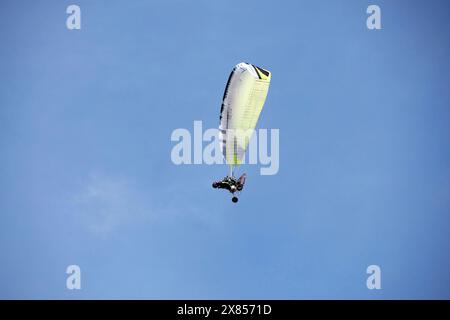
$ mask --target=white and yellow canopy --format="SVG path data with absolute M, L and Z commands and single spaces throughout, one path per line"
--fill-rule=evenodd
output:
M 265 102 L 267 95 L 271 78 L 271 73 L 266 70 L 247 63 L 239 63 L 233 69 L 230 75 L 225 90 L 220 115 L 220 138 L 221 148 L 226 161 L 231 167 L 237 166 L 241 164 L 249 141 L 257 123 L 259 116 Z

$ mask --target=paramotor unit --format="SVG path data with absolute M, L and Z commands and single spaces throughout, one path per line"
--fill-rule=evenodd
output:
M 220 181 L 213 183 L 213 188 L 226 189 L 233 195 L 232 200 L 235 204 L 238 200 L 235 194 L 243 189 L 246 177 L 245 172 L 238 180 L 234 176 L 234 169 L 240 165 L 245 155 L 246 149 L 257 123 L 260 114 L 266 100 L 271 78 L 271 72 L 251 64 L 242 62 L 236 65 L 233 69 L 229 77 L 226 85 L 220 112 L 219 136 L 221 149 L 226 162 L 230 168 L 229 175 Z
M 213 182 L 212 187 L 213 185 L 213 188 L 225 189 L 229 191 L 229 192 L 233 194 L 232 201 L 234 203 L 238 202 L 238 198 L 235 194 L 235 193 L 239 194 L 243 189 L 245 182 L 246 178 L 246 174 L 244 172 L 238 180 L 233 177 L 226 176 L 225 178 L 220 181 Z

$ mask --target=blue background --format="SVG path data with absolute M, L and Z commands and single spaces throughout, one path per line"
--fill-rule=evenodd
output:
M 450 156 L 449 149 L 450 127 L 450 28 L 449 1 L 80 1 L 1 1 L 0 11 L 0 298 L 159 298 L 344 299 L 415 298 L 450 298 Z M 202 120 L 205 128 L 217 127 L 223 89 L 232 66 L 244 60 L 273 71 L 271 87 L 258 128 L 280 128 L 280 170 L 276 176 L 259 176 L 259 165 L 244 166 L 249 181 L 238 205 L 232 204 L 229 195 L 211 188 L 211 182 L 226 175 L 227 166 L 187 165 L 175 166 L 170 158 L 172 130 L 180 128 L 192 129 L 194 120 Z M 82 8 L 82 30 L 66 29 L 66 6 L 75 3 Z M 366 289 L 366 268 L 373 263 L 382 267 L 381 290 Z M 366 29 L 367 8 L 371 3 L 381 6 L 382 31 Z M 72 264 L 81 266 L 81 290 L 66 290 L 66 267 Z

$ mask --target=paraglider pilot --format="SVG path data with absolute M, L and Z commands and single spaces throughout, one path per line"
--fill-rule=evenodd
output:
M 229 191 L 229 192 L 233 194 L 237 191 L 241 191 L 243 188 L 245 183 L 246 177 L 246 173 L 242 174 L 240 178 L 236 180 L 233 176 L 227 176 L 223 179 L 220 181 L 213 182 L 212 187 L 214 188 L 225 189 Z M 238 198 L 233 196 L 232 201 L 237 203 L 238 199 Z

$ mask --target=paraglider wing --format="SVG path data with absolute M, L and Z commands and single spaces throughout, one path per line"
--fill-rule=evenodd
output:
M 232 168 L 241 164 L 244 157 L 247 146 L 257 122 L 267 96 L 268 91 L 271 78 L 271 72 L 247 63 L 239 63 L 233 69 L 230 75 L 225 90 L 220 115 L 220 141 L 222 152 L 227 163 Z

